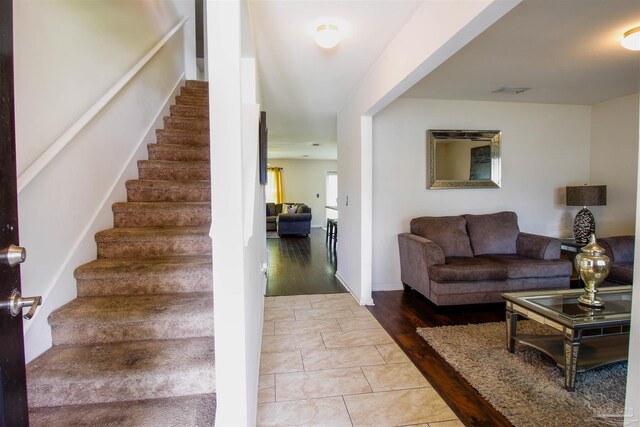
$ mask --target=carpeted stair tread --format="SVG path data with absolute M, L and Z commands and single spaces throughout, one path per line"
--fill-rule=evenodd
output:
M 208 130 L 195 130 L 173 129 L 156 129 L 156 136 L 158 144 L 171 144 L 192 145 L 201 146 L 203 145 L 208 146 L 210 145 L 209 132 Z
M 179 117 L 190 117 L 209 118 L 209 111 L 207 107 L 199 107 L 183 105 L 174 105 L 170 106 L 170 116 Z
M 208 336 L 213 336 L 213 292 L 154 295 L 138 295 L 83 297 L 77 298 L 51 313 L 48 320 L 52 326 L 53 345 L 100 343 L 152 339 L 167 339 Z
M 202 179 L 210 179 L 210 164 L 206 161 L 182 161 L 160 160 L 139 160 L 138 165 L 139 175 L 140 179 L 177 179 L 181 180 Z
M 30 407 L 70 405 L 194 395 L 215 392 L 214 337 L 168 340 L 151 340 L 111 343 L 107 345 L 69 345 L 55 346 L 27 365 L 28 398 Z
M 184 161 L 208 161 L 210 157 L 210 150 L 209 146 L 201 145 L 165 144 L 148 144 L 147 148 L 150 160 L 161 160 Z
M 133 228 L 112 228 L 98 232 L 95 236 L 96 242 L 109 242 L 132 241 L 168 241 L 177 237 L 198 236 L 196 237 L 204 236 L 208 237 L 209 227 L 137 227 Z
M 196 88 L 206 90 L 208 91 L 209 85 L 208 81 L 194 80 L 186 80 L 185 83 L 185 87 L 190 88 Z
M 112 204 L 112 211 L 114 215 L 114 227 L 166 226 L 209 226 L 211 223 L 211 204 L 207 202 L 120 202 Z
M 208 118 L 188 117 L 179 117 L 165 116 L 163 119 L 165 129 L 176 129 L 191 130 L 202 131 L 209 130 L 209 122 Z
M 208 97 L 203 97 L 183 95 L 179 95 L 175 97 L 177 105 L 190 105 L 197 106 L 208 107 L 209 103 Z
M 180 95 L 189 96 L 208 97 L 208 88 L 202 88 L 186 87 L 182 86 L 180 91 Z
M 130 180 L 126 182 L 128 201 L 210 201 L 210 194 L 211 184 L 209 180 Z
M 74 273 L 78 287 L 78 296 L 132 295 L 147 294 L 168 294 L 186 292 L 207 292 L 211 290 L 212 282 L 212 261 L 210 256 L 185 256 L 183 257 L 136 258 L 105 258 L 92 261 L 77 268 Z
M 182 427 L 189 426 L 196 427 L 213 426 L 215 421 L 216 395 L 212 393 L 192 396 L 108 403 L 103 404 L 74 405 L 54 407 L 31 408 L 29 413 L 30 427 L 90 427 L 99 426 L 122 427 L 156 427 L 160 426 L 171 427 Z
M 210 227 L 133 227 L 129 228 L 114 228 L 95 233 L 99 258 L 149 257 L 196 255 L 211 255 L 211 240 L 208 234 Z

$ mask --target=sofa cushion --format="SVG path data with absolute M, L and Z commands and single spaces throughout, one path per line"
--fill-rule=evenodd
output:
M 449 257 L 445 259 L 445 264 L 440 264 L 432 265 L 429 269 L 429 275 L 431 280 L 442 283 L 445 282 L 459 282 L 489 280 L 505 280 L 508 278 L 506 265 L 482 258 L 470 257 Z
M 548 260 L 544 260 L 528 258 L 516 255 L 489 255 L 481 257 L 498 263 L 502 263 L 506 266 L 509 279 L 534 278 L 561 277 L 563 276 L 568 277 L 572 274 L 572 265 L 570 261 L 562 259 Z
M 633 262 L 617 262 L 611 264 L 609 274 L 606 279 L 617 282 L 627 284 L 633 284 L 633 273 L 634 267 Z
M 469 257 L 473 256 L 469 240 L 466 229 L 466 220 L 461 216 L 446 216 L 442 217 L 422 217 L 411 219 L 410 228 L 411 233 L 424 237 L 432 241 L 442 248 L 445 257 L 450 257 L 454 256 L 461 257 Z
M 267 203 L 266 206 L 266 217 L 278 215 L 276 214 L 280 213 L 276 211 L 276 207 L 275 203 Z
M 474 255 L 497 254 L 516 254 L 516 244 L 519 231 L 516 212 L 499 212 L 499 213 L 483 215 L 464 215 L 467 223 L 467 229 L 470 242 Z

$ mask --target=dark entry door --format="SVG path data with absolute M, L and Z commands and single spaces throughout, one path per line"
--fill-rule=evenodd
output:
M 18 233 L 17 197 L 16 181 L 13 68 L 12 0 L 0 0 L 0 306 L 0 426 L 28 426 L 28 417 L 23 336 L 23 319 L 19 312 L 15 317 L 10 313 L 11 298 L 14 291 L 21 291 L 20 272 L 20 265 L 8 265 L 20 261 L 20 253 L 16 261 L 16 247 L 9 255 L 6 250 L 12 245 L 19 246 Z

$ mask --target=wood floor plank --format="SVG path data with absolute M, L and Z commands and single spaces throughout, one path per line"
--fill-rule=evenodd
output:
M 337 293 L 347 292 L 335 277 L 336 268 L 334 255 L 325 244 L 325 230 L 318 228 L 312 228 L 309 237 L 295 236 L 284 236 L 278 239 L 267 239 L 268 263 L 269 261 L 268 273 L 267 296 L 299 295 L 314 294 Z

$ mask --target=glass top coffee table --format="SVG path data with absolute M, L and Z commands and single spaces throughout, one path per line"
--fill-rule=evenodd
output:
M 572 392 L 575 388 L 576 374 L 606 364 L 627 360 L 632 292 L 632 285 L 600 288 L 598 295 L 605 303 L 604 308 L 596 309 L 579 304 L 577 298 L 585 291 L 581 289 L 509 293 L 501 294 L 506 301 L 506 343 L 508 351 L 515 352 L 515 341 L 537 349 L 553 358 L 559 367 L 564 368 L 565 388 Z M 548 335 L 517 335 L 516 330 L 518 315 L 545 325 L 555 329 L 559 333 Z

